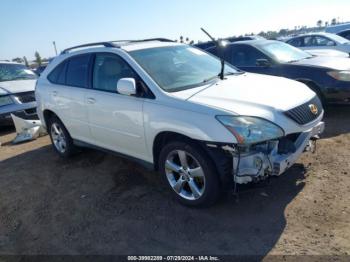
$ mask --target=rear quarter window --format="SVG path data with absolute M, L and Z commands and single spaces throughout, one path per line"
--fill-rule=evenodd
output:
M 67 61 L 65 61 L 54 68 L 50 74 L 48 75 L 48 79 L 51 83 L 64 85 L 65 83 L 65 77 L 66 73 Z

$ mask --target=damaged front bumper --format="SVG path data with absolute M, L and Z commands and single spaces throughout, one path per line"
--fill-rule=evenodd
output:
M 304 132 L 290 135 L 278 140 L 269 141 L 257 145 L 246 147 L 237 147 L 230 150 L 233 157 L 233 171 L 234 181 L 239 184 L 243 184 L 264 179 L 269 176 L 278 176 L 285 172 L 290 167 L 293 165 L 304 151 L 313 151 L 315 142 L 318 138 L 318 135 L 323 132 L 325 126 L 324 122 L 320 122 L 313 128 Z M 222 148 L 225 150 L 229 150 L 229 148 Z

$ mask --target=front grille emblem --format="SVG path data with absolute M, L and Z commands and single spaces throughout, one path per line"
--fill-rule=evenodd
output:
M 314 104 L 310 104 L 309 106 L 311 113 L 314 113 L 312 114 L 317 115 L 318 113 L 318 109 L 316 105 Z

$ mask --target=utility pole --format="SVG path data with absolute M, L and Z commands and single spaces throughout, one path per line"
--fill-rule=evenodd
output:
M 57 56 L 57 50 L 55 41 L 53 41 L 53 44 L 56 56 Z

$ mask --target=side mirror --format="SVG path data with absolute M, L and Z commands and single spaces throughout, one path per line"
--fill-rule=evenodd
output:
M 134 78 L 121 78 L 117 83 L 117 92 L 120 94 L 131 96 L 136 94 L 136 83 Z
M 257 59 L 256 61 L 256 65 L 262 67 L 267 67 L 271 66 L 271 62 L 269 60 L 265 59 Z

